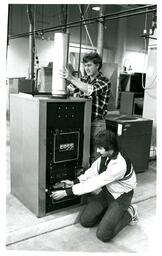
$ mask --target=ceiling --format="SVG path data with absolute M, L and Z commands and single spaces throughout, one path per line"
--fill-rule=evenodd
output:
M 34 27 L 37 32 L 38 30 L 38 35 L 42 33 L 49 36 L 50 32 L 60 27 L 61 29 L 66 28 L 61 26 L 64 24 L 73 24 L 73 27 L 80 27 L 80 22 L 81 18 L 85 20 L 89 20 L 89 22 L 93 22 L 97 23 L 98 19 L 94 20 L 101 15 L 100 12 L 94 10 L 91 8 L 97 5 L 92 5 L 88 4 L 84 5 L 74 4 L 75 5 L 69 4 L 65 5 L 65 4 L 36 4 L 31 6 L 31 11 L 34 22 Z M 29 22 L 27 13 L 27 9 L 30 6 L 26 4 L 9 4 L 8 28 L 8 33 L 10 37 L 20 36 L 20 37 L 24 34 L 29 32 Z M 109 19 L 115 19 L 116 15 L 126 15 L 132 11 L 139 11 L 146 5 L 136 4 L 127 4 L 117 5 L 119 4 L 112 5 L 106 4 L 108 5 L 102 5 L 103 8 L 102 15 L 106 16 Z

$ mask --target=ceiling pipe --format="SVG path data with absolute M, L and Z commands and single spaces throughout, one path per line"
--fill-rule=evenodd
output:
M 103 15 L 102 17 L 95 17 L 82 20 L 83 23 L 85 24 L 89 24 L 96 23 L 98 20 L 99 19 L 103 18 L 104 20 L 105 21 L 118 19 L 132 16 L 154 12 L 157 10 L 156 5 L 145 5 L 147 6 L 132 9 L 124 11 L 122 11 L 110 14 Z M 52 27 L 49 27 L 43 30 L 44 34 L 45 33 L 56 31 L 62 31 L 65 27 L 67 28 L 71 28 L 78 27 L 80 24 L 81 20 L 79 20 L 77 21 L 61 25 L 57 25 Z M 23 37 L 29 36 L 32 32 L 28 33 L 23 33 L 9 36 L 9 39 L 13 39 Z M 37 29 L 39 30 L 35 30 L 35 34 L 42 32 L 42 29 Z

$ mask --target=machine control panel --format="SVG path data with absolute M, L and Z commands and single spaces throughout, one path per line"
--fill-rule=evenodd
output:
M 47 106 L 47 147 L 46 156 L 47 160 L 46 165 L 46 212 L 54 211 L 54 210 L 80 202 L 80 198 L 75 196 L 69 196 L 59 200 L 53 200 L 50 195 L 51 195 L 52 191 L 55 191 L 64 189 L 64 185 L 61 181 L 66 179 L 73 180 L 77 178 L 78 174 L 82 168 L 83 144 L 83 134 L 84 112 L 84 103 L 72 102 L 56 102 L 54 103 L 49 103 Z

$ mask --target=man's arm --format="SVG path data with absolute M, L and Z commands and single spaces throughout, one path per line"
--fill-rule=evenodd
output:
M 71 80 L 70 80 L 72 84 L 73 84 L 81 91 L 87 94 L 88 95 L 90 95 L 93 89 L 93 86 L 89 84 L 85 83 L 81 81 L 77 78 L 72 76 Z
M 90 95 L 92 93 L 93 87 L 91 84 L 88 84 L 81 81 L 77 78 L 73 76 L 72 75 L 70 71 L 66 68 L 64 71 L 60 71 L 60 73 L 59 73 L 62 78 L 66 79 L 70 82 L 81 91 L 87 94 L 88 95 Z
M 98 170 L 100 163 L 101 158 L 98 158 L 95 162 L 94 161 L 92 165 L 88 170 L 87 169 L 85 173 L 80 175 L 79 177 L 72 181 L 67 179 L 68 180 L 62 180 L 61 183 L 62 183 L 65 190 L 63 190 L 53 191 L 50 196 L 51 197 L 56 200 L 59 200 L 69 195 L 71 195 L 73 194 L 72 189 L 73 186 L 80 183 L 80 182 L 84 182 L 88 179 L 92 177 L 97 175 L 98 174 Z

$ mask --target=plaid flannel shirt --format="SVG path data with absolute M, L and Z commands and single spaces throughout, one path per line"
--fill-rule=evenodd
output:
M 96 119 L 96 118 L 100 118 L 102 119 L 106 114 L 108 110 L 108 103 L 110 96 L 111 84 L 109 79 L 104 76 L 100 71 L 93 81 L 91 81 L 89 76 L 85 76 L 81 78 L 81 81 L 85 83 L 93 85 L 92 86 L 92 92 L 90 95 L 91 98 L 92 96 L 92 121 Z M 82 97 L 86 95 L 82 92 L 80 92 L 80 96 Z

